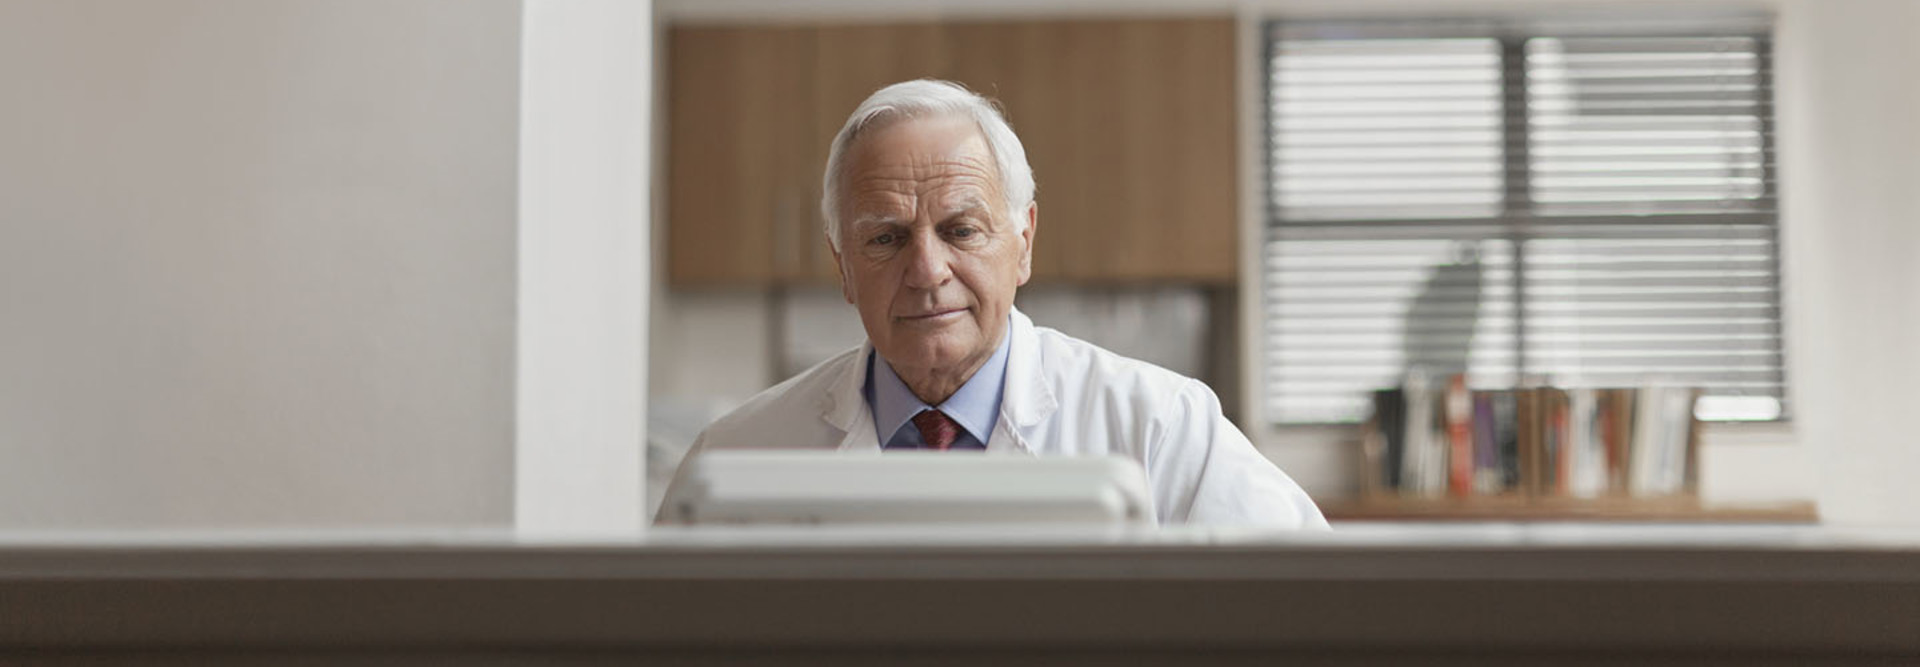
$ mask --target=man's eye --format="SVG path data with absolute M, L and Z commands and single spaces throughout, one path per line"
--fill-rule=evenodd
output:
M 876 245 L 891 245 L 898 239 L 894 233 L 889 232 L 876 235 L 870 239 L 870 243 Z
M 973 237 L 978 233 L 977 229 L 970 227 L 958 227 L 953 229 L 950 233 L 954 238 L 965 239 Z

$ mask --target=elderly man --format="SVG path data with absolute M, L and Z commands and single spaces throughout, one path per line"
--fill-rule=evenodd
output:
M 921 79 L 887 86 L 859 105 L 834 140 L 825 170 L 822 209 L 844 296 L 858 311 L 869 341 L 760 394 L 705 430 L 688 456 L 713 448 L 805 448 L 854 452 L 887 449 L 978 450 L 1046 456 L 1122 455 L 1139 461 L 1146 470 L 1159 523 L 1243 524 L 1297 528 L 1325 528 L 1325 521 L 1308 496 L 1223 417 L 1216 397 L 1203 383 L 1035 325 L 1013 307 L 1016 290 L 1030 278 L 1033 241 L 1038 225 L 1034 180 L 1020 141 L 990 102 L 955 84 Z

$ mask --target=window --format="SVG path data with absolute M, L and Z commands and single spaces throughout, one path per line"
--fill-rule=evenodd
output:
M 1437 374 L 1466 373 L 1475 387 L 1692 385 L 1706 388 L 1696 413 L 1703 419 L 1773 420 L 1786 417 L 1780 328 L 1769 27 L 1763 20 L 1716 20 L 1652 24 L 1523 22 L 1383 23 L 1270 23 L 1267 28 L 1269 187 L 1263 275 L 1265 414 L 1276 423 L 1338 423 L 1365 418 L 1371 390 L 1396 386 L 1412 366 Z

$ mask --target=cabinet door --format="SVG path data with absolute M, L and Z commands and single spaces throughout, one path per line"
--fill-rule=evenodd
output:
M 1125 240 L 1109 247 L 1111 264 L 1098 275 L 1124 281 L 1153 279 L 1233 284 L 1237 279 L 1238 180 L 1234 31 L 1230 21 L 1128 22 L 1116 29 L 1113 67 L 1128 74 L 1111 89 L 1110 113 L 1094 113 L 1102 126 L 1090 129 L 1108 135 L 1124 154 L 1114 158 L 1113 181 L 1101 199 L 1108 207 L 1095 210 L 1099 220 L 1112 222 L 1111 238 Z
M 812 217 L 818 185 L 808 183 L 807 172 L 818 173 L 805 144 L 812 131 L 814 104 L 811 63 L 814 49 L 813 30 L 805 28 L 675 28 L 669 36 L 669 113 L 668 271 L 673 285 L 766 285 L 790 278 L 804 269 L 796 250 L 804 240 L 818 238 L 801 233 Z

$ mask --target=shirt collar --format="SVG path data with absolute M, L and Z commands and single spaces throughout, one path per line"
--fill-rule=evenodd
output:
M 869 401 L 872 406 L 878 438 L 883 446 L 915 415 L 927 409 L 938 409 L 954 420 L 983 446 L 987 443 L 1000 411 L 1011 341 L 1010 325 L 1003 333 L 998 347 L 986 363 L 940 406 L 930 406 L 915 396 L 886 360 L 874 351 L 870 364 Z

